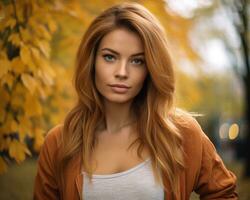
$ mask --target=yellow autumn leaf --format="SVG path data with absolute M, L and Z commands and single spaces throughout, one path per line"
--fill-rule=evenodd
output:
M 40 52 L 39 52 L 38 48 L 34 47 L 29 48 L 31 49 L 32 57 L 33 55 L 34 60 L 38 60 L 41 56 Z
M 25 154 L 30 151 L 27 151 L 27 148 L 25 144 L 21 143 L 15 139 L 11 141 L 9 149 L 9 153 L 10 157 L 14 158 L 14 159 L 19 163 L 25 160 L 26 155 Z
M 3 151 L 8 149 L 11 141 L 10 137 L 5 138 L 1 137 L 0 140 L 0 151 Z
M 39 95 L 43 101 L 44 100 L 46 99 L 48 95 L 47 96 L 46 92 L 42 86 L 38 86 L 40 87 L 37 87 Z
M 21 79 L 26 88 L 30 91 L 30 92 L 32 95 L 35 91 L 37 84 L 36 79 L 30 75 L 28 74 L 22 74 L 21 77 Z
M 3 51 L 0 51 L 0 58 L 3 59 L 8 59 L 7 52 Z
M 40 68 L 40 69 L 36 71 L 38 77 L 40 77 L 42 82 L 46 85 L 49 86 L 53 85 L 54 83 L 55 72 L 52 67 L 48 61 L 41 57 L 35 57 L 35 61 L 36 63 Z
M 6 59 L 1 59 L 0 61 L 1 65 L 0 70 L 0 79 L 3 75 L 7 74 L 8 70 L 10 70 L 10 61 Z
M 29 29 L 25 28 L 27 29 L 25 29 L 21 27 L 19 28 L 20 32 L 20 33 L 24 42 L 27 42 L 32 40 L 32 37 L 29 31 Z
M 38 99 L 37 97 L 26 94 L 26 98 L 24 106 L 25 114 L 28 117 L 36 116 L 40 116 L 42 113 L 42 109 L 41 104 Z
M 34 64 L 30 50 L 31 48 L 31 46 L 28 46 L 22 45 L 21 49 L 20 56 L 22 62 L 25 66 L 26 70 L 32 71 L 34 73 L 37 69 L 36 65 Z
M 10 27 L 12 30 L 16 24 L 16 20 L 13 18 L 11 18 L 6 22 L 5 27 Z
M 0 123 L 3 123 L 4 119 L 6 114 L 5 107 L 1 106 L 0 107 Z
M 41 25 L 37 24 L 36 27 L 35 32 L 36 30 L 37 35 L 40 35 L 38 36 L 47 40 L 51 40 L 51 35 L 44 25 Z
M 44 135 L 45 131 L 41 129 L 37 129 L 39 128 L 35 129 L 35 137 L 34 148 L 37 152 L 39 151 L 41 147 L 44 142 Z
M 44 57 L 41 52 L 40 53 L 39 47 L 32 47 L 30 48 L 31 50 L 31 54 L 34 61 L 35 66 L 36 64 L 37 70 L 34 71 L 35 74 L 38 74 L 39 69 L 40 71 L 39 67 L 40 69 L 42 64 L 43 66 L 45 58 Z
M 46 58 L 50 58 L 50 53 L 51 49 L 48 41 L 44 40 L 34 39 L 34 41 L 33 41 L 35 45 L 39 48 Z
M 24 100 L 23 96 L 21 96 L 18 94 L 14 93 L 14 95 L 12 97 L 11 102 L 10 104 L 13 109 L 13 110 L 17 110 L 23 107 Z
M 43 69 L 44 74 L 45 72 L 49 74 L 48 75 L 52 77 L 53 78 L 54 78 L 56 74 L 54 68 L 53 70 L 54 66 L 54 65 L 51 64 L 53 63 L 44 62 L 44 63 L 41 67 L 42 71 Z
M 11 120 L 11 125 L 10 129 L 11 127 L 10 132 L 17 132 L 18 130 L 18 123 L 14 120 L 12 122 Z
M 4 132 L 2 132 L 6 135 L 7 135 L 11 134 L 10 129 L 11 131 L 11 121 L 10 120 L 6 120 L 3 127 Z M 8 112 L 7 115 L 9 114 Z
M 35 18 L 35 15 L 31 15 L 27 24 L 27 25 L 30 29 L 35 30 L 38 23 L 37 22 Z
M 4 84 L 7 84 L 10 89 L 12 88 L 13 83 L 14 79 L 13 75 L 12 75 L 9 73 L 7 73 L 7 74 L 2 77 L 1 78 L 0 80 L 1 82 L 2 87 Z
M 20 39 L 20 35 L 18 33 L 14 33 L 10 35 L 8 39 L 8 41 L 9 41 L 16 46 L 20 46 L 21 40 Z
M 20 81 L 18 82 L 17 82 L 13 91 L 13 94 L 16 96 L 14 97 L 19 96 L 22 98 L 23 98 L 23 94 L 26 92 L 26 88 L 25 87 L 21 81 Z
M 4 147 L 4 137 L 2 132 L 0 132 L 0 151 L 3 151 L 4 150 L 3 145 Z M 0 131 L 2 131 L 2 129 L 0 126 Z
M 29 65 L 31 61 L 31 54 L 29 49 L 26 45 L 22 45 L 21 47 L 20 54 L 21 59 L 25 65 L 26 64 Z
M 7 170 L 7 165 L 2 157 L 0 157 L 0 175 L 6 172 Z
M 10 95 L 7 90 L 2 87 L 0 87 L 0 92 L 1 96 L 0 107 L 5 107 L 5 106 L 10 99 Z
M 20 142 L 25 142 L 25 139 L 27 135 L 27 132 L 30 131 L 26 129 L 22 126 L 19 127 L 19 133 L 18 131 L 19 135 L 19 138 Z
M 43 82 L 48 86 L 52 86 L 54 83 L 53 77 L 51 77 L 51 76 L 48 72 L 44 71 L 43 74 Z
M 31 129 L 31 125 L 32 127 L 31 121 L 28 117 L 24 116 L 19 116 L 18 118 L 20 126 L 18 127 L 19 137 L 19 138 L 22 143 L 27 135 L 31 138 L 33 137 L 33 136 L 30 131 Z
M 26 68 L 24 64 L 20 58 L 21 57 L 14 57 L 16 58 L 12 59 L 11 64 L 11 68 L 16 74 L 20 74 L 24 72 L 25 72 Z
M 31 129 L 31 126 L 32 124 L 30 119 L 24 116 L 19 116 L 18 121 L 19 119 L 20 125 L 21 123 L 23 128 L 24 127 L 28 129 Z
M 51 20 L 48 20 L 48 27 L 51 33 L 54 33 L 57 29 L 57 23 L 56 25 L 55 21 Z

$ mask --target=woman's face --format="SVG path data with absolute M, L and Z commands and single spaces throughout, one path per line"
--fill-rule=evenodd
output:
M 139 35 L 123 28 L 119 28 L 112 31 L 103 37 L 98 48 L 96 56 L 95 65 L 95 82 L 97 89 L 106 101 L 117 103 L 125 103 L 131 101 L 140 91 L 143 85 L 145 79 L 147 75 L 147 70 L 145 62 L 143 45 Z

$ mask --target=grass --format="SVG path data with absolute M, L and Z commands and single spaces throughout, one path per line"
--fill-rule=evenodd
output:
M 9 167 L 8 172 L 0 176 L 0 200 L 27 200 L 32 199 L 33 189 L 33 185 L 36 172 L 36 159 L 28 159 L 20 165 L 14 164 Z M 238 178 L 238 192 L 241 200 L 250 200 L 250 180 L 245 180 L 241 179 L 242 167 L 241 163 L 236 162 L 228 166 L 227 164 L 228 168 L 234 172 Z M 192 193 L 190 200 L 197 200 L 199 199 L 198 195 Z
M 20 165 L 14 164 L 9 167 L 8 172 L 2 175 L 0 175 L 0 199 L 3 200 L 27 200 L 32 199 L 33 187 L 34 180 L 36 172 L 36 160 L 34 159 L 28 159 Z

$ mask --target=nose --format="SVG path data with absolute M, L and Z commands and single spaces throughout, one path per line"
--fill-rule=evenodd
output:
M 127 65 L 126 61 L 122 61 L 118 63 L 116 69 L 115 73 L 115 77 L 121 79 L 126 79 L 128 76 L 128 72 Z

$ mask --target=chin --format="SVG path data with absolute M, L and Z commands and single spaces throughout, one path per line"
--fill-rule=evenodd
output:
M 108 102 L 117 103 L 118 104 L 122 104 L 127 103 L 133 100 L 133 98 L 131 98 L 124 96 L 119 96 L 121 97 L 117 96 L 116 97 L 112 96 L 113 97 L 109 96 L 110 97 L 107 96 L 105 97 L 104 97 Z

